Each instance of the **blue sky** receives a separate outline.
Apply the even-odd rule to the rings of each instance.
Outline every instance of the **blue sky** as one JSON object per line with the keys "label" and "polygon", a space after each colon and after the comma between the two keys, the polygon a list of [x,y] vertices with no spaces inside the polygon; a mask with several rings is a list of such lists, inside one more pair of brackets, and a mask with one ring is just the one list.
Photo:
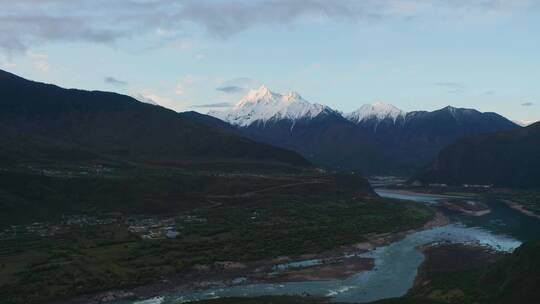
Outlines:
{"label": "blue sky", "polygon": [[54,83],[62,86],[113,91],[152,99],[164,106],[180,111],[193,110],[203,112],[234,103],[250,88],[265,84],[277,92],[297,91],[307,100],[328,105],[342,111],[351,111],[366,103],[385,101],[405,110],[433,110],[449,105],[497,112],[515,120],[540,121],[540,2],[523,0],[444,1],[440,0],[340,0],[334,1],[312,0],[187,0],[183,1],[151,0],[84,1],[80,0],[0,0],[3,9],[0,15],[0,61],[1,68],[31,79]]}

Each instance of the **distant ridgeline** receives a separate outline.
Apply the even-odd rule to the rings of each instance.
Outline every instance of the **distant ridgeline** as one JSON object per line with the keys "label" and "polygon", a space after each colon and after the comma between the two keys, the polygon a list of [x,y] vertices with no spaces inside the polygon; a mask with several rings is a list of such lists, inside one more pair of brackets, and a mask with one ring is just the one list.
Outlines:
{"label": "distant ridgeline", "polygon": [[257,90],[252,90],[233,107],[226,111],[213,111],[208,114],[236,126],[241,133],[253,139],[296,151],[315,164],[338,170],[358,170],[365,175],[380,174],[411,175],[428,164],[440,150],[463,136],[520,128],[516,124],[495,113],[482,113],[476,110],[447,107],[433,112],[419,111],[406,113],[391,105],[379,102],[372,105],[364,105],[354,112],[345,114],[320,104],[312,104],[301,97],[298,93],[292,92],[284,95],[272,92],[267,87],[263,86]]}
{"label": "distant ridgeline", "polygon": [[52,85],[30,81],[0,70],[0,90],[2,94],[0,101],[0,162],[11,164],[19,161],[113,159],[119,161],[146,161],[164,163],[180,163],[188,161],[214,161],[219,160],[266,161],[305,166],[309,163],[301,156],[296,153],[264,144],[258,143],[233,133],[210,127],[188,115],[182,115],[162,107],[141,102],[127,96],[106,92],[65,89]]}
{"label": "distant ridgeline", "polygon": [[366,174],[413,174],[437,158],[419,177],[422,182],[457,184],[490,184],[510,186],[538,186],[538,124],[523,128],[495,113],[481,113],[475,110],[447,107],[437,111],[404,112],[390,105],[381,103],[366,105],[351,113],[343,114],[323,105],[309,103],[296,93],[282,95],[272,92],[265,87],[252,91],[229,111],[209,113],[219,119],[194,112],[178,113],[158,106],[140,102],[130,97],[114,93],[68,89],[27,80],[0,70],[0,88],[3,93],[0,103],[0,164],[11,165],[23,162],[56,161],[102,161],[126,163],[136,161],[167,164],[192,164],[198,162],[267,162],[306,167],[311,162],[328,168],[347,171],[356,170]]}
{"label": "distant ridgeline", "polygon": [[419,180],[426,183],[443,183],[456,185],[467,184],[479,184],[510,187],[517,187],[540,188],[540,122],[521,129],[466,137],[460,140],[441,151],[433,163],[423,172],[417,176]]}

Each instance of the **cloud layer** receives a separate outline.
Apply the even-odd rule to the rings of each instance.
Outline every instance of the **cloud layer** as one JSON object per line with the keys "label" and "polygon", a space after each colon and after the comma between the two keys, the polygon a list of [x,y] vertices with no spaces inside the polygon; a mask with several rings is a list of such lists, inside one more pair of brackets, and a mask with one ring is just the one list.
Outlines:
{"label": "cloud layer", "polygon": [[104,78],[105,83],[115,86],[126,86],[127,84],[127,82],[121,80],[115,79],[117,78],[111,77],[109,76]]}
{"label": "cloud layer", "polygon": [[225,102],[219,102],[221,103],[216,103],[197,105],[193,105],[194,108],[222,108],[231,107],[232,105],[231,103]]}
{"label": "cloud layer", "polygon": [[234,94],[242,92],[246,89],[243,88],[238,86],[224,86],[216,88],[216,90],[229,94]]}
{"label": "cloud layer", "polygon": [[529,9],[533,6],[538,6],[538,2],[531,0],[457,0],[453,1],[437,0],[333,0],[186,0],[180,1],[158,0],[117,0],[113,1],[99,0],[88,1],[84,0],[0,0],[0,29],[0,48],[8,52],[23,51],[36,44],[75,41],[84,41],[92,43],[113,44],[124,38],[131,38],[143,35],[154,35],[162,39],[170,39],[187,33],[195,27],[204,29],[210,35],[224,38],[260,25],[287,25],[297,22],[318,22],[330,20],[341,22],[376,21],[388,19],[401,19],[405,20],[431,12],[438,12],[450,18],[459,18],[465,14],[478,15],[508,14],[516,10]]}

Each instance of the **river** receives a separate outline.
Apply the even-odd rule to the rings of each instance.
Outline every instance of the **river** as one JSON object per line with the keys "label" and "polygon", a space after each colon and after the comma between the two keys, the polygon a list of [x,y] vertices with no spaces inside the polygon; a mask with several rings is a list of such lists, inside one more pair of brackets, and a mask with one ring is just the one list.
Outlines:
{"label": "river", "polygon": [[[456,242],[477,242],[501,251],[511,252],[523,242],[534,238],[540,230],[540,220],[524,215],[502,203],[494,202],[489,204],[493,212],[480,217],[466,216],[456,212],[448,212],[448,216],[454,220],[452,224],[410,234],[401,240],[360,255],[374,258],[375,266],[373,270],[361,272],[344,280],[313,281],[280,283],[242,284],[220,288],[212,288],[205,290],[168,293],[157,297],[141,301],[121,301],[117,304],[176,304],[199,300],[223,297],[251,297],[267,295],[299,295],[308,294],[316,296],[329,296],[332,301],[362,303],[388,298],[403,296],[412,285],[417,273],[418,268],[424,258],[418,247],[422,245],[443,241]],[[433,204],[446,197],[407,192],[399,192],[388,190],[377,190],[378,194],[383,197],[404,200],[409,200]],[[306,265],[314,264],[314,260],[306,261]]]}

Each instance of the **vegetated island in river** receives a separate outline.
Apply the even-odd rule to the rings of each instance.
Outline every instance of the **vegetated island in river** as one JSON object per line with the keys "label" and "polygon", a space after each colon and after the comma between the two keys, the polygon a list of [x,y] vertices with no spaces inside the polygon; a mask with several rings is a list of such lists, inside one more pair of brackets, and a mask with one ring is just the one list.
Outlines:
{"label": "vegetated island in river", "polygon": [[475,216],[482,216],[490,213],[491,209],[485,204],[481,202],[473,200],[467,199],[452,199],[450,200],[446,200],[442,202],[442,206],[448,209],[460,212],[466,215]]}
{"label": "vegetated island in river", "polygon": [[525,215],[536,218],[540,219],[540,215],[534,212],[529,210],[523,205],[510,200],[504,199],[506,200],[502,200],[505,204],[511,208],[520,212]]}
{"label": "vegetated island in river", "polygon": [[385,189],[389,189],[396,193],[409,194],[420,193],[432,196],[437,196],[443,199],[443,206],[465,214],[481,216],[487,214],[484,210],[489,209],[489,202],[494,200],[502,202],[525,215],[537,218],[540,218],[540,189],[499,188],[488,186],[476,186],[472,185],[464,186],[449,186],[433,185],[415,186],[406,184],[392,185],[385,185]]}

